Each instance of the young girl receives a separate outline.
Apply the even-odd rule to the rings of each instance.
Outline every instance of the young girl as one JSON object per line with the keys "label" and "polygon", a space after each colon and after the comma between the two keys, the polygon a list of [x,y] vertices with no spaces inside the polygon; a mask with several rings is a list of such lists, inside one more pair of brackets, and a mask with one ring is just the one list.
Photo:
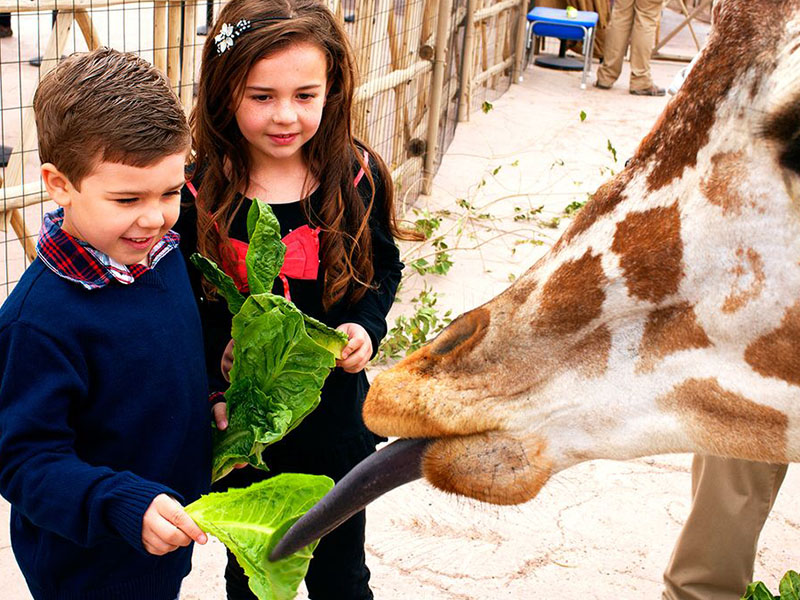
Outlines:
{"label": "young girl", "polygon": [[[320,405],[290,434],[264,452],[269,474],[249,468],[234,472],[221,481],[224,487],[241,487],[284,471],[324,474],[337,480],[375,449],[375,438],[362,423],[361,406],[369,385],[363,369],[387,331],[386,318],[400,280],[402,265],[393,238],[417,238],[413,233],[399,229],[394,219],[392,186],[386,166],[365,144],[354,142],[351,130],[351,109],[354,86],[354,59],[343,29],[325,5],[313,0],[231,0],[222,10],[204,48],[196,108],[191,116],[197,167],[183,198],[194,205],[183,212],[179,226],[186,257],[196,250],[216,261],[232,276],[241,290],[248,290],[242,260],[247,247],[246,216],[253,197],[269,203],[278,218],[288,251],[284,267],[272,291],[287,297],[306,313],[348,334],[350,340],[324,386]],[[372,598],[364,551],[365,516],[362,512],[321,540],[305,580],[311,599],[359,600]],[[222,392],[231,360],[231,316],[225,305],[192,268],[206,338],[207,364],[213,387]],[[228,599],[254,598],[235,559],[229,554],[226,575]],[[214,407],[219,425],[225,427],[224,404]]]}

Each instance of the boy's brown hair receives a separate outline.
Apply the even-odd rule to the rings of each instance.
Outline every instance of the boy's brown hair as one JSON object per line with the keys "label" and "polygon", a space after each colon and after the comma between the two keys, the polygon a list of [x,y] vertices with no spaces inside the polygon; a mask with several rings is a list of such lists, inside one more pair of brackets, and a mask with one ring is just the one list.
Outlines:
{"label": "boy's brown hair", "polygon": [[42,79],[35,93],[33,103],[38,133],[39,155],[42,163],[53,163],[78,190],[80,183],[99,162],[121,163],[136,167],[150,166],[162,158],[189,150],[190,132],[181,104],[164,75],[148,62],[134,54],[121,52],[107,48],[100,48],[91,52],[69,56]]}

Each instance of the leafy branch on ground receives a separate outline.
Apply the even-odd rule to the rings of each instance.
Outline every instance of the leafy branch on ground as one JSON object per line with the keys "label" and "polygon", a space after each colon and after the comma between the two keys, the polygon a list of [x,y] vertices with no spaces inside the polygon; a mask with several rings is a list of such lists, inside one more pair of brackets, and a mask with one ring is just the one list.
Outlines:
{"label": "leafy branch on ground", "polygon": [[437,305],[439,294],[426,287],[410,301],[415,311],[409,316],[401,315],[396,318],[394,326],[390,329],[381,346],[375,360],[379,363],[399,359],[418,348],[445,328],[451,321],[451,311],[447,310],[442,313]]}
{"label": "leafy branch on ground", "polygon": [[773,595],[763,582],[759,581],[749,584],[741,600],[800,600],[800,576],[797,572],[790,570],[784,575],[779,584],[779,595]]}

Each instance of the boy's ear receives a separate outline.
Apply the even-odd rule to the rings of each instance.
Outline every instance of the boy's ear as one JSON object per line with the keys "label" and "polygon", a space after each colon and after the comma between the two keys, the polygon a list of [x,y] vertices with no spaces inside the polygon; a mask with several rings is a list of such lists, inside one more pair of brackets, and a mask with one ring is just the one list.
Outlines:
{"label": "boy's ear", "polygon": [[70,190],[74,188],[68,178],[51,163],[45,163],[41,165],[41,177],[51,199],[61,206],[66,207],[70,205],[71,199]]}

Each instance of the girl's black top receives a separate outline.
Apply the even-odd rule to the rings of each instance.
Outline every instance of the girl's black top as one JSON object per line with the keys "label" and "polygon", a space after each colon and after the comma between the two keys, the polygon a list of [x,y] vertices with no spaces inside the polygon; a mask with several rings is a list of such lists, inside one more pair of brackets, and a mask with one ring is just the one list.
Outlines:
{"label": "girl's black top", "polygon": [[[376,438],[363,424],[361,408],[369,386],[365,371],[350,375],[338,367],[331,372],[323,386],[320,405],[305,418],[303,422],[283,439],[267,448],[263,458],[269,467],[272,461],[282,463],[281,456],[291,457],[292,464],[313,464],[320,451],[366,454],[352,447],[374,449]],[[387,224],[372,216],[369,223],[372,236],[374,275],[372,288],[357,302],[351,305],[339,303],[326,312],[322,306],[324,273],[321,268],[317,280],[303,280],[288,278],[292,302],[302,311],[334,328],[343,323],[350,322],[362,325],[370,336],[374,354],[387,331],[386,316],[394,300],[403,269],[398,250]],[[197,249],[196,210],[193,193],[183,188],[181,217],[174,228],[181,235],[180,248],[187,264],[203,327],[207,369],[211,391],[226,391],[228,384],[221,376],[220,361],[225,348],[231,337],[232,316],[223,298],[208,299],[202,288],[200,274],[188,260]],[[282,237],[304,224],[317,225],[308,222],[301,201],[270,205],[280,224]],[[246,218],[252,199],[244,198],[232,221],[229,237],[248,242]],[[373,216],[385,201],[384,184],[372,162],[371,169],[376,188]],[[357,186],[365,203],[369,201],[371,190],[367,178],[363,177]],[[322,200],[319,188],[304,201],[309,203],[314,215]],[[276,278],[272,292],[283,296],[283,283]],[[198,176],[191,181],[199,188]],[[347,463],[364,457],[358,455]],[[315,471],[309,467],[305,472]]]}

